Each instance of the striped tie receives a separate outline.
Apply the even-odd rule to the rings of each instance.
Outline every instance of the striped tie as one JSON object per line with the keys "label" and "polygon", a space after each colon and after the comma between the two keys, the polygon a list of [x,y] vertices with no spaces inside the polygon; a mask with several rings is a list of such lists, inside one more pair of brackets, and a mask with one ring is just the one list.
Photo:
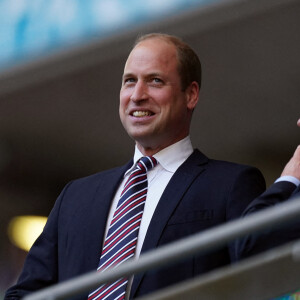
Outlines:
{"label": "striped tie", "polygon": [[[109,268],[116,267],[128,259],[133,257],[135,253],[137,238],[147,194],[147,171],[156,166],[157,162],[155,158],[147,156],[141,158],[131,173],[126,183],[125,184],[115,211],[105,240],[100,259],[98,271],[104,271]],[[122,278],[112,283],[104,284],[88,295],[88,300],[101,299],[111,300],[113,299],[118,300],[125,299],[125,294],[128,281],[128,278]]]}

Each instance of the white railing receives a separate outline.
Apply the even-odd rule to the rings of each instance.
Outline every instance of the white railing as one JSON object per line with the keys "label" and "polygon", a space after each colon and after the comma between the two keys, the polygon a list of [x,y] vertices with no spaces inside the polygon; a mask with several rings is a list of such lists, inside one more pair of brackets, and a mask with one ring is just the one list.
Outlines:
{"label": "white railing", "polygon": [[245,218],[235,220],[194,235],[158,248],[140,256],[139,260],[132,260],[124,263],[115,269],[108,270],[102,273],[94,271],[30,294],[23,299],[26,300],[44,300],[65,299],[91,290],[103,283],[111,281],[121,277],[130,275],[152,269],[158,266],[163,266],[182,259],[197,253],[198,254],[225,245],[229,242],[241,237],[247,234],[260,231],[290,221],[300,216],[300,198],[298,198],[261,211]]}

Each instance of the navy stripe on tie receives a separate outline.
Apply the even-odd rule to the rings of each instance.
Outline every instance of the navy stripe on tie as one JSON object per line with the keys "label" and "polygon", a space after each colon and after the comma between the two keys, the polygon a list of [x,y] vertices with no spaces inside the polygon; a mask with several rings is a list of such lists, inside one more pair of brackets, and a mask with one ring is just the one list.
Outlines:
{"label": "navy stripe on tie", "polygon": [[[157,164],[155,157],[142,157],[134,168],[125,184],[111,222],[103,247],[98,268],[97,270],[101,272],[109,268],[114,268],[134,256],[135,252],[138,234],[142,218],[145,203],[147,195],[147,188],[148,184],[147,179],[147,172]],[[126,288],[128,282],[128,278],[122,278],[112,283],[104,284],[94,291],[89,294],[88,300],[104,299],[109,300],[118,300],[125,299]]]}

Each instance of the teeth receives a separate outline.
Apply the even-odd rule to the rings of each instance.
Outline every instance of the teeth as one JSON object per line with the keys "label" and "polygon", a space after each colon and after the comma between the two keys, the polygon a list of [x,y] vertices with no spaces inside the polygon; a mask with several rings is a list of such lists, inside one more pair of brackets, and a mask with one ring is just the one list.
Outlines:
{"label": "teeth", "polygon": [[150,112],[146,111],[134,111],[133,114],[133,116],[138,117],[149,116],[152,114]]}

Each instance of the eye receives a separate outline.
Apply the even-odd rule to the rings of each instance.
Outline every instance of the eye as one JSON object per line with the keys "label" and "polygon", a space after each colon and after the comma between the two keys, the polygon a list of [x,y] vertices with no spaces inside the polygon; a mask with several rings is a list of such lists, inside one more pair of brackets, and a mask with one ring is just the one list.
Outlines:
{"label": "eye", "polygon": [[153,83],[158,84],[162,84],[163,82],[160,78],[154,77],[152,80]]}
{"label": "eye", "polygon": [[123,81],[124,86],[126,84],[130,84],[135,82],[135,79],[132,77],[128,77],[130,78],[125,78]]}

